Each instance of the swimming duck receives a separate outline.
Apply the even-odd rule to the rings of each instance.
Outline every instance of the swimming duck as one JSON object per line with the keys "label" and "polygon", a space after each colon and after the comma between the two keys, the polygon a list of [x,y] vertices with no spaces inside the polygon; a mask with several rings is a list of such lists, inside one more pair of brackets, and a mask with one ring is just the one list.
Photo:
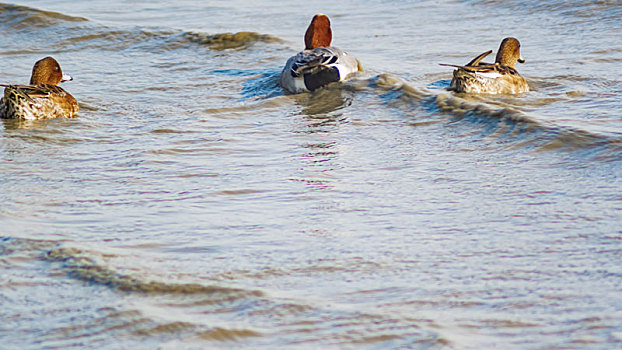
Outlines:
{"label": "swimming duck", "polygon": [[305,49],[296,55],[289,58],[281,74],[280,81],[281,86],[289,93],[297,93],[313,91],[332,82],[342,81],[352,73],[363,70],[358,60],[338,48],[331,46],[332,34],[329,17],[322,14],[317,14],[313,18],[305,34]]}
{"label": "swimming duck", "polygon": [[0,84],[0,86],[4,86],[4,97],[0,99],[0,118],[39,119],[50,119],[58,117],[65,117],[70,118],[76,116],[79,110],[78,104],[76,100],[73,96],[57,85],[64,81],[73,80],[71,76],[63,74],[59,64],[54,58],[48,56],[36,62],[33,68],[30,83],[29,85],[12,85]]}
{"label": "swimming duck", "polygon": [[450,85],[450,90],[458,92],[477,93],[500,94],[513,94],[527,92],[529,91],[529,87],[526,81],[518,72],[515,67],[516,62],[522,63],[526,62],[520,54],[520,42],[515,38],[509,37],[502,40],[496,56],[494,64],[481,62],[482,59],[492,53],[492,50],[482,53],[464,66],[448,64],[441,65],[456,67],[453,73],[453,78]]}

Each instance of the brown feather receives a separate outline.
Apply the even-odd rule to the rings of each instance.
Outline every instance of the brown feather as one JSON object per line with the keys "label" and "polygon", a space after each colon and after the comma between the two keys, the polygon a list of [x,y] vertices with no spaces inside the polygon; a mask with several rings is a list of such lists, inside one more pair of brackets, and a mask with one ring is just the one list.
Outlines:
{"label": "brown feather", "polygon": [[328,17],[322,14],[316,14],[313,18],[310,24],[305,33],[305,49],[310,50],[314,49],[318,47],[325,47],[330,46],[332,39],[332,31],[330,25],[330,21]]}

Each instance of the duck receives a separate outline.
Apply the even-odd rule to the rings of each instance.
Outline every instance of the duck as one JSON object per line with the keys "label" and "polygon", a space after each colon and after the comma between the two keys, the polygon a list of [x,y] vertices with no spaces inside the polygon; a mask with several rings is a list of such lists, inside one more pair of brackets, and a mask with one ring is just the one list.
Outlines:
{"label": "duck", "polygon": [[0,101],[0,118],[9,119],[24,119],[28,120],[43,119],[50,119],[60,117],[72,118],[76,116],[79,111],[79,106],[77,101],[73,96],[58,85],[61,82],[73,80],[72,77],[63,73],[59,64],[53,57],[48,56],[36,62],[33,67],[29,85],[16,85],[0,84],[0,86],[4,86],[4,94]]}
{"label": "duck", "polygon": [[520,55],[520,43],[516,38],[508,37],[502,40],[498,51],[494,63],[485,63],[480,61],[490,54],[494,51],[490,50],[485,52],[476,57],[464,66],[449,64],[440,64],[442,65],[455,67],[449,89],[456,92],[473,93],[502,94],[515,94],[524,93],[529,91],[529,86],[527,82],[518,72],[515,67],[516,63],[525,63],[525,59]]}
{"label": "duck", "polygon": [[315,14],[304,35],[305,49],[287,60],[280,77],[280,85],[287,93],[294,94],[305,92],[310,92],[334,82],[342,81],[355,72],[363,71],[361,64],[356,58],[336,47],[331,46],[332,34],[330,19],[325,14]]}

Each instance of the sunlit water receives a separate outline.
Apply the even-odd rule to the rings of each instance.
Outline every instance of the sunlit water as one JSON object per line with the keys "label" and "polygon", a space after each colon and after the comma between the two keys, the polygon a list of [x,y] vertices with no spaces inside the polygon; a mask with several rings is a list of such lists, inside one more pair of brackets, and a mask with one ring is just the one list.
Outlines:
{"label": "sunlit water", "polygon": [[[533,1],[315,2],[126,2],[114,0],[106,2],[34,1],[0,4],[0,83],[27,83],[34,61],[52,54],[75,80],[62,85],[81,102],[80,118],[30,122],[3,120],[0,129],[0,334],[1,348],[283,348],[616,349],[622,347],[622,117],[622,6],[617,2]],[[366,71],[351,81],[310,94],[285,96],[277,83],[284,61],[302,47],[302,36],[313,14],[321,12],[331,16],[335,44],[360,59]],[[437,63],[463,64],[481,52],[496,48],[505,35],[519,38],[527,64],[517,66],[533,90],[518,96],[468,96],[447,92],[452,70]]]}

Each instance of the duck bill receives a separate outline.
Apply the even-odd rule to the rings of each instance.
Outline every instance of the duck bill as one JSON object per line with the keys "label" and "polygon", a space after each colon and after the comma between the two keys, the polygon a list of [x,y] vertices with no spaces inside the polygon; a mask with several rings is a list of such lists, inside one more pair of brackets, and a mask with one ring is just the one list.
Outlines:
{"label": "duck bill", "polygon": [[64,74],[63,75],[61,81],[62,82],[68,81],[72,81],[73,79],[70,75]]}
{"label": "duck bill", "polygon": [[519,63],[525,63],[525,60],[521,55],[518,60]]}

